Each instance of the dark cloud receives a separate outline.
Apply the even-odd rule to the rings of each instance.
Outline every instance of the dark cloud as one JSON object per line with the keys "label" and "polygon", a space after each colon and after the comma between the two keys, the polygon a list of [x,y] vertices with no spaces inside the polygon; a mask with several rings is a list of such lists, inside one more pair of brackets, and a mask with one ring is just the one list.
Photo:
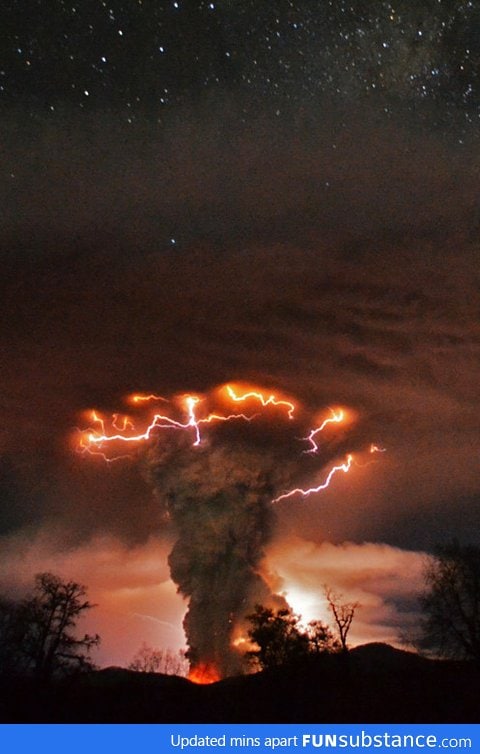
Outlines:
{"label": "dark cloud", "polygon": [[[7,135],[8,154],[24,167],[2,190],[3,214],[0,238],[5,254],[2,282],[0,343],[2,490],[8,504],[0,520],[3,532],[49,530],[57,533],[56,548],[78,547],[99,533],[139,548],[152,533],[165,533],[165,507],[152,494],[139,466],[129,462],[108,467],[72,453],[70,434],[85,407],[98,407],[106,413],[121,409],[123,396],[131,391],[202,392],[234,379],[279,389],[301,401],[308,416],[323,417],[329,406],[346,405],[357,418],[343,435],[339,432],[313,466],[294,454],[292,477],[309,485],[323,479],[329,462],[374,441],[388,450],[372,464],[337,477],[330,490],[302,501],[281,501],[276,508],[278,536],[342,542],[378,541],[404,548],[428,549],[434,542],[456,534],[473,540],[478,529],[480,477],[474,454],[478,438],[478,327],[477,155],[412,126],[377,128],[371,115],[354,114],[346,127],[341,118],[301,119],[281,127],[266,116],[243,128],[227,109],[221,125],[204,111],[174,122],[160,135],[151,124],[133,132],[126,142],[116,126],[91,123],[83,132],[66,116],[64,134],[48,126],[37,134]],[[251,455],[259,449],[252,435]]]}

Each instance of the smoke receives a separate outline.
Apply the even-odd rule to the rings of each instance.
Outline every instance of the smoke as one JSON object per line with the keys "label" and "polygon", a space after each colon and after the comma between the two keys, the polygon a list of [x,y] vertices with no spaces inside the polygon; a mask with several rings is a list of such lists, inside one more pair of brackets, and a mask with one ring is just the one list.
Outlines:
{"label": "smoke", "polygon": [[256,603],[268,604],[282,599],[272,595],[259,570],[265,547],[271,538],[275,522],[272,498],[286,483],[291,474],[292,458],[284,443],[274,443],[266,427],[261,432],[220,427],[211,432],[199,447],[192,446],[191,439],[182,432],[160,437],[147,451],[148,472],[165,517],[174,529],[176,540],[168,559],[172,578],[181,594],[189,599],[189,607],[183,623],[189,649],[188,655],[192,668],[200,664],[214,667],[221,676],[239,672],[242,666],[242,657],[232,645],[232,638]]}
{"label": "smoke", "polygon": [[[327,433],[320,453],[305,452],[305,416],[293,403],[270,396],[268,400],[259,393],[250,392],[235,401],[249,400],[261,405],[256,413],[223,415],[223,422],[216,413],[203,420],[192,415],[189,425],[164,422],[159,428],[166,431],[150,434],[145,456],[147,476],[155,491],[164,519],[173,529],[175,543],[168,559],[172,578],[181,594],[188,600],[188,610],[183,622],[191,668],[214,668],[221,677],[241,671],[244,659],[235,645],[235,639],[245,636],[247,616],[257,603],[286,605],[284,598],[273,594],[261,571],[266,546],[271,540],[275,524],[276,502],[295,481],[311,477],[345,445],[344,431],[332,430],[333,420],[323,422]],[[208,422],[208,430],[200,431],[201,421]],[[298,409],[300,417],[292,416]]]}

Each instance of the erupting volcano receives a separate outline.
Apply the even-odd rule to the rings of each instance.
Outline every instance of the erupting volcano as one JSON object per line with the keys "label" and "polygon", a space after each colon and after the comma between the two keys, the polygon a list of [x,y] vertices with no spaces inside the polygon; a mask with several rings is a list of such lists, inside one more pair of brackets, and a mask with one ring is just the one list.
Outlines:
{"label": "erupting volcano", "polygon": [[[148,476],[164,514],[164,520],[174,531],[175,543],[169,557],[171,576],[181,594],[188,599],[188,609],[183,624],[189,649],[187,653],[191,666],[190,679],[200,683],[208,683],[241,671],[244,665],[244,656],[233,640],[256,603],[268,605],[281,604],[284,599],[273,594],[260,573],[264,549],[271,537],[275,520],[274,503],[295,496],[303,497],[325,489],[339,470],[347,474],[354,463],[354,454],[344,454],[344,438],[336,439],[335,426],[352,422],[352,414],[340,408],[327,410],[313,429],[297,402],[255,388],[228,384],[206,395],[184,395],[168,400],[155,394],[129,396],[136,416],[115,414],[108,420],[97,411],[87,413],[93,425],[76,436],[77,452],[99,457],[109,463],[141,452]],[[315,487],[292,486],[292,482],[320,472],[323,477]],[[168,404],[168,411],[156,414],[151,407],[159,402]],[[324,447],[320,442],[320,433],[324,433]],[[378,450],[378,446],[370,445],[368,451]]]}

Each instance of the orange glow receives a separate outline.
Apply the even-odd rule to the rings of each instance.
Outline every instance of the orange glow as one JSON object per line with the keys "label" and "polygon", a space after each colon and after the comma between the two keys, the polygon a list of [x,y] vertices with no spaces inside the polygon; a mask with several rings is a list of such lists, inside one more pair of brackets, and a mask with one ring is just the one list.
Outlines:
{"label": "orange glow", "polygon": [[249,638],[244,636],[239,636],[232,641],[232,646],[236,648],[244,648],[246,645],[251,643]]}
{"label": "orange glow", "polygon": [[197,684],[209,684],[214,683],[220,680],[220,676],[215,666],[209,663],[201,663],[190,670],[188,677],[189,680]]}
{"label": "orange glow", "polygon": [[[188,394],[181,397],[180,404],[186,415],[186,421],[180,421],[167,415],[154,413],[144,431],[138,431],[130,417],[114,413],[110,420],[105,419],[95,410],[88,412],[88,419],[93,423],[93,427],[81,432],[76,444],[77,453],[100,456],[104,461],[113,461],[130,456],[125,453],[110,455],[105,452],[106,445],[137,444],[149,440],[156,429],[174,429],[193,430],[194,435],[193,446],[199,446],[201,441],[200,425],[237,420],[250,421],[259,414],[249,415],[242,413],[227,414],[210,413],[202,417],[197,417],[197,408],[204,398]],[[267,397],[262,392],[250,392],[238,396],[230,384],[222,388],[234,402],[241,402],[253,398],[260,401],[263,406],[272,405],[286,407],[289,418],[293,418],[294,404],[289,401],[276,398],[273,394]],[[170,401],[154,393],[146,394],[134,393],[125,399],[137,406],[153,401]],[[107,422],[112,430],[107,431]]]}
{"label": "orange glow", "polygon": [[[201,441],[200,425],[215,422],[222,422],[239,419],[250,422],[256,415],[251,416],[241,413],[222,415],[213,413],[197,418],[197,406],[202,402],[204,398],[188,394],[180,397],[179,403],[186,416],[186,421],[179,421],[167,415],[159,414],[154,414],[143,431],[138,432],[130,417],[113,414],[110,420],[105,419],[95,410],[87,412],[87,418],[93,423],[93,427],[82,431],[78,430],[80,437],[77,436],[76,449],[79,453],[99,456],[104,460],[109,462],[133,456],[125,453],[110,455],[105,452],[105,448],[108,444],[114,447],[123,444],[138,444],[150,439],[154,430],[163,429],[170,429],[193,430],[194,437],[193,446],[199,446]],[[154,394],[146,395],[134,394],[127,397],[127,401],[138,403],[154,400],[170,401]],[[111,431],[107,431],[107,424],[111,427]]]}
{"label": "orange glow", "polygon": [[[192,446],[197,447],[202,443],[201,425],[238,420],[251,421],[260,415],[260,411],[250,415],[243,413],[221,413],[209,412],[210,407],[219,401],[237,403],[259,402],[262,408],[278,407],[284,411],[290,420],[294,419],[297,404],[276,393],[269,393],[241,383],[229,383],[204,396],[188,394],[180,395],[170,401],[156,394],[132,394],[125,399],[142,409],[143,428],[138,430],[130,416],[115,413],[108,419],[95,410],[88,411],[85,415],[91,426],[83,430],[77,429],[75,446],[78,453],[99,457],[108,463],[127,458],[133,458],[132,454],[124,451],[151,439],[153,434],[161,430],[173,429],[187,431],[192,435]],[[310,445],[303,453],[314,454],[318,451],[317,436],[328,427],[351,421],[355,418],[355,413],[342,407],[330,408],[330,414],[300,440]],[[358,466],[367,465],[359,463],[349,454],[344,462],[330,468],[324,481],[317,486],[305,489],[295,488],[275,498],[272,503],[298,494],[304,497],[327,488],[335,474],[341,471],[346,474],[354,463]],[[144,414],[147,410],[146,404],[152,401],[161,401],[171,404],[169,413],[180,410],[183,415],[176,418],[170,415],[157,413]],[[372,443],[369,447],[369,453],[384,453],[385,449]]]}
{"label": "orange glow", "polygon": [[237,402],[242,402],[250,399],[254,399],[261,402],[262,406],[265,407],[269,405],[286,407],[289,419],[293,419],[293,414],[295,410],[295,405],[290,401],[279,399],[273,394],[270,394],[267,398],[263,393],[252,390],[240,395],[236,393],[232,385],[226,385],[225,390],[232,401]]}
{"label": "orange glow", "polygon": [[152,433],[155,428],[180,428],[185,429],[192,425],[190,422],[183,424],[168,417],[159,414],[155,414],[144,432],[136,434],[125,434],[126,430],[136,431],[133,423],[128,420],[125,424],[125,427],[119,430],[116,421],[117,414],[113,416],[110,422],[112,428],[117,429],[116,433],[109,434],[106,429],[106,420],[99,416],[94,410],[91,414],[92,421],[99,426],[99,429],[90,428],[81,432],[77,447],[77,452],[95,455],[99,455],[106,460],[117,460],[125,455],[110,457],[105,454],[103,450],[104,446],[110,443],[138,443],[150,439]]}

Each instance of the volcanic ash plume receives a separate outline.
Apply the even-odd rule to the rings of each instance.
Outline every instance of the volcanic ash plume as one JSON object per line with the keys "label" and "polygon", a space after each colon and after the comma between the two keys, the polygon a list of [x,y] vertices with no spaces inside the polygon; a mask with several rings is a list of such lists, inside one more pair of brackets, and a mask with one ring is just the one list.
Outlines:
{"label": "volcanic ash plume", "polygon": [[[208,396],[186,395],[171,402],[160,396],[137,394],[129,397],[129,403],[142,413],[149,404],[167,403],[166,413],[148,413],[140,432],[131,417],[115,414],[108,421],[96,410],[88,412],[92,427],[78,433],[76,449],[88,457],[97,457],[108,463],[120,460],[141,448],[147,463],[147,473],[166,518],[174,530],[175,544],[169,558],[172,579],[190,603],[184,621],[192,680],[209,681],[241,671],[242,656],[235,647],[245,630],[246,617],[256,603],[270,605],[285,602],[277,595],[272,595],[259,573],[259,565],[273,528],[275,503],[288,498],[301,498],[324,490],[337,473],[347,473],[355,462],[352,453],[335,463],[315,486],[291,487],[294,480],[317,471],[338,456],[342,440],[342,431],[334,444],[327,438],[336,426],[352,423],[353,412],[330,408],[313,428],[298,422],[295,403],[248,388],[243,395],[241,387],[227,385]],[[218,404],[229,407],[227,413],[208,413],[209,404]],[[383,452],[382,448],[371,444],[370,453]],[[183,416],[175,419],[175,406],[180,406]],[[323,449],[319,449],[321,433]]]}
{"label": "volcanic ash plume", "polygon": [[271,501],[285,480],[282,469],[286,468],[285,460],[269,451],[252,448],[226,438],[210,437],[209,442],[195,448],[185,435],[176,434],[168,444],[161,440],[149,450],[149,470],[158,498],[174,528],[177,538],[169,559],[171,575],[181,594],[189,599],[189,608],[184,620],[192,676],[217,672],[219,678],[240,671],[242,657],[232,645],[233,635],[256,602],[270,602],[274,599],[257,571],[264,547],[270,538],[274,517]]}

